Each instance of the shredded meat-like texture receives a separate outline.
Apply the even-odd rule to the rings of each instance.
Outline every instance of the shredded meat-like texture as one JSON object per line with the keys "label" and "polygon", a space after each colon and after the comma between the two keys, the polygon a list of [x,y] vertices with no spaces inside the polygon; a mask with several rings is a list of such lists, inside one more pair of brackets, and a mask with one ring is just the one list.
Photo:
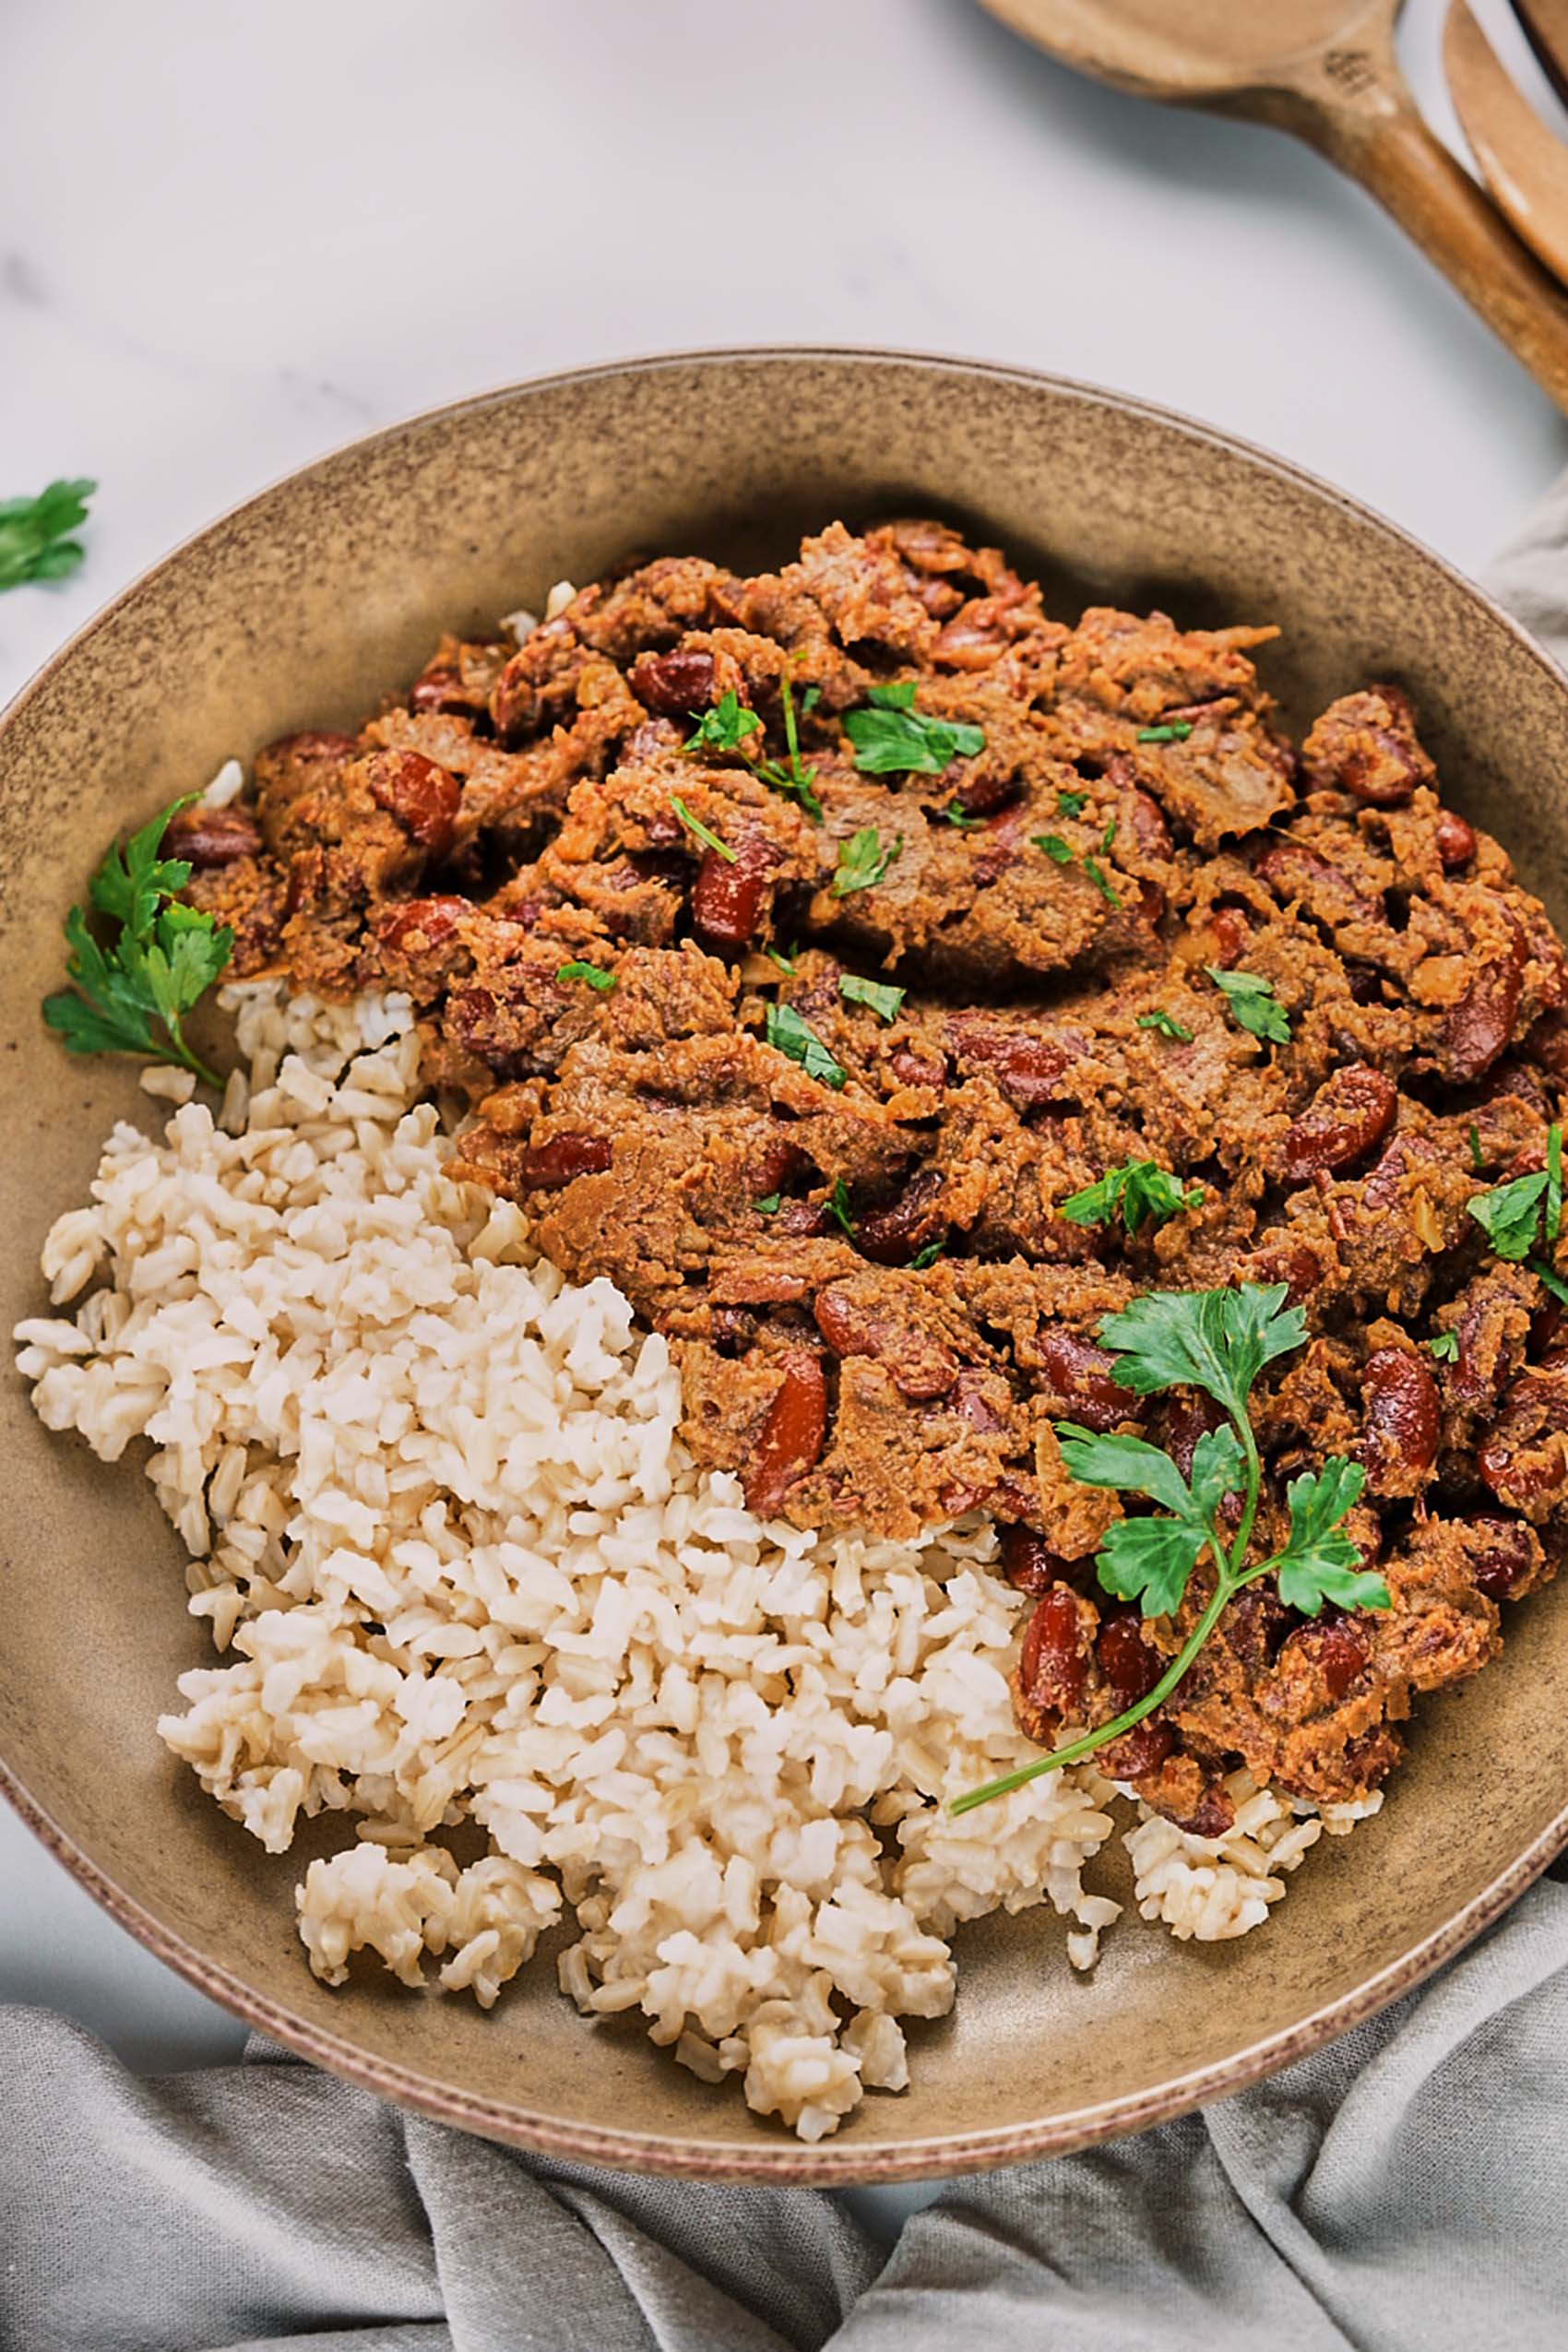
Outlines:
{"label": "shredded meat-like texture", "polygon": [[[1037,1598],[1017,1680],[1020,1719],[1035,1738],[1107,1722],[1149,1688],[1206,1599],[1201,1568],[1177,1619],[1146,1622],[1097,1588],[1092,1556],[1119,1504],[1065,1476],[1053,1423],[1140,1431],[1187,1460],[1210,1412],[1193,1396],[1140,1401],[1112,1382],[1096,1326],[1140,1291],[1282,1281],[1307,1313],[1309,1344],[1265,1373],[1253,1400],[1266,1472],[1257,1542],[1279,1536],[1286,1480],[1339,1450],[1368,1470],[1350,1530],[1394,1607],[1305,1621],[1260,1586],[1238,1598],[1171,1700],[1104,1754],[1154,1805],[1207,1835],[1228,1823],[1222,1776],[1239,1757],[1281,1790],[1319,1803],[1364,1798],[1393,1764],[1413,1694],[1469,1673],[1498,1650],[1500,1607],[1552,1574],[1568,1508],[1568,1348],[1538,1275],[1491,1256],[1467,1202],[1541,1158],[1568,1075],[1568,966],[1550,923],[1496,843],[1443,804],[1408,698],[1392,683],[1348,693],[1291,748],[1250,658],[1273,629],[1181,630],[1170,618],[1095,608],[1066,626],[1003,558],[930,521],[852,533],[835,523],[778,573],[742,578],[699,558],[662,558],[585,588],[520,643],[444,640],[410,692],[356,732],[296,735],[258,754],[250,802],[179,819],[197,902],[234,925],[239,974],[283,971],[312,991],[400,988],[418,1004],[428,1080],[478,1112],[460,1136],[457,1170],[524,1205],[540,1246],[574,1278],[608,1276],[675,1346],[693,1452],[743,1475],[754,1504],[804,1526],[858,1526],[897,1538],[976,1509],[1003,1523],[1008,1572]],[[900,683],[921,715],[980,733],[936,772],[862,770],[843,719]],[[1202,1201],[1134,1233],[1063,1218],[1064,1200],[1129,1159],[1154,1159]],[[1285,1044],[1241,1027],[1211,969],[1266,980],[1290,1024]],[[760,723],[731,748],[689,740],[731,693]],[[795,717],[806,792],[790,789],[786,691]]]}

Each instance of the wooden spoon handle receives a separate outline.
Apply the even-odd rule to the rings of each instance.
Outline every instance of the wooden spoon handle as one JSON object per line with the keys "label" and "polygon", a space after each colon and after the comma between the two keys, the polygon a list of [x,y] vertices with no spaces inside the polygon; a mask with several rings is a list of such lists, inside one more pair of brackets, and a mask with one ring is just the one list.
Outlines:
{"label": "wooden spoon handle", "polygon": [[1367,189],[1400,224],[1527,368],[1560,408],[1568,412],[1568,299],[1422,120],[1391,57],[1377,60],[1363,53],[1356,61],[1364,74],[1360,89],[1337,89],[1326,77],[1315,88],[1299,88],[1277,116]]}

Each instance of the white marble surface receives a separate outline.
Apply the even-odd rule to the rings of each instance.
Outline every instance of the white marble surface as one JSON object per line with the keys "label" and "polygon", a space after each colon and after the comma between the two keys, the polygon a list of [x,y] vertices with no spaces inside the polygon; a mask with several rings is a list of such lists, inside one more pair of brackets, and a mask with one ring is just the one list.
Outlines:
{"label": "white marble surface", "polygon": [[[76,472],[101,479],[84,571],[71,583],[0,599],[0,700],[127,578],[233,501],[343,439],[430,404],[552,367],[661,349],[778,339],[888,343],[1032,362],[1167,401],[1272,446],[1355,491],[1472,570],[1524,516],[1568,455],[1568,430],[1503,350],[1361,196],[1277,134],[1143,106],[1066,76],[961,0],[336,0],[214,7],[206,0],[57,0],[5,13],[0,77],[0,497]],[[7,1816],[0,1816],[0,1995],[64,2004],[139,2065],[192,2063],[235,2050],[241,2033],[112,1926]],[[1440,0],[1409,0],[1403,37],[1411,74],[1435,122],[1451,133],[1436,65]]]}

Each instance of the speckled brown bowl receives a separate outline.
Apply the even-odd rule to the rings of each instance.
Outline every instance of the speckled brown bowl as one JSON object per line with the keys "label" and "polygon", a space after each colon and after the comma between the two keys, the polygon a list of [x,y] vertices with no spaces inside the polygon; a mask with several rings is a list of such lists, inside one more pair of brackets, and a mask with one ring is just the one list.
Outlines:
{"label": "speckled brown bowl", "polygon": [[[5,1324],[41,1309],[36,1248],[53,1216],[82,1196],[111,1120],[150,1113],[125,1068],[68,1061],[35,1016],[60,974],[60,918],[115,828],[286,729],[350,720],[416,671],[441,625],[483,623],[634,551],[693,550],[743,562],[779,557],[803,528],[921,509],[965,522],[1039,570],[1060,613],[1092,599],[1164,605],[1188,623],[1278,619],[1286,634],[1264,670],[1295,721],[1367,677],[1396,679],[1415,694],[1451,800],[1498,832],[1560,920],[1568,912],[1568,837],[1561,772],[1568,683],[1497,608],[1431,554],[1338,493],[1217,434],[1127,399],[1002,367],[862,352],[766,351],[656,360],[552,379],[441,411],[360,443],[271,489],[175,552],[84,629],[0,721],[0,947],[8,1019],[0,1072],[0,1213],[6,1236]],[[79,1443],[48,1436],[6,1372],[0,1621],[0,1787],[93,1895],[190,1981],[283,2042],[374,2090],[481,2132],[624,2168],[821,2184],[905,2179],[1062,2150],[1174,2114],[1293,2059],[1404,1990],[1484,1926],[1546,1865],[1568,1835],[1568,1599],[1550,1590],[1522,1607],[1501,1662],[1423,1710],[1386,1811],[1350,1839],[1320,1843],[1269,1924],[1236,1946],[1191,1947],[1128,1919],[1087,1982],[1066,1969],[1060,1925],[1038,1913],[963,1931],[956,2013],[912,2034],[912,2088],[871,2098],[838,2136],[811,2151],[673,2066],[625,2022],[589,2028],[536,1965],[487,2016],[465,2001],[409,1996],[384,1978],[334,1994],[311,1978],[292,1928],[294,1859],[267,1859],[153,1736],[179,1671],[204,1658],[205,1634],[186,1614],[178,1546],[134,1467],[102,1468]]]}

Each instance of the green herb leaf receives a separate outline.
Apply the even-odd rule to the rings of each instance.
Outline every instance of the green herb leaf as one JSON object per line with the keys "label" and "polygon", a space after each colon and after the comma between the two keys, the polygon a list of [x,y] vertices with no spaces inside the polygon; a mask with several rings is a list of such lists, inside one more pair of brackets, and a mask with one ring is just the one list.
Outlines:
{"label": "green herb leaf", "polygon": [[1117,817],[1112,814],[1106,826],[1099,844],[1101,855],[1108,855],[1115,841],[1117,830]]}
{"label": "green herb leaf", "polygon": [[1484,1172],[1485,1161],[1477,1126],[1472,1123],[1468,1127],[1467,1134],[1472,1167],[1476,1172]]}
{"label": "green herb leaf", "polygon": [[763,952],[784,974],[792,976],[796,968],[794,961],[773,945],[767,945]]}
{"label": "green herb leaf", "polygon": [[944,1244],[941,1240],[933,1240],[921,1247],[909,1262],[912,1269],[924,1270],[932,1265],[943,1254]]}
{"label": "green herb leaf", "polygon": [[776,1191],[759,1198],[753,1204],[759,1213],[771,1217],[779,1209],[781,1194]]}
{"label": "green herb leaf", "polygon": [[1244,1475],[1243,1451],[1232,1428],[1206,1433],[1194,1449],[1190,1484],[1168,1454],[1138,1438],[1098,1435],[1064,1422],[1057,1426],[1063,1463],[1074,1478],[1091,1486],[1146,1496],[1172,1515],[1164,1519],[1125,1518],[1110,1527],[1096,1562],[1101,1586],[1124,1600],[1138,1600],[1146,1616],[1172,1615],[1180,1606],[1189,1577],[1206,1548],[1218,1544],[1214,1519],[1226,1494],[1239,1491]]}
{"label": "green herb leaf", "polygon": [[1549,1265],[1539,1258],[1532,1257],[1527,1261],[1528,1270],[1535,1274],[1551,1297],[1561,1305],[1568,1306],[1568,1284]]}
{"label": "green herb leaf", "polygon": [[984,821],[981,817],[971,814],[956,798],[948,802],[942,813],[950,825],[960,829],[972,829],[982,826]]}
{"label": "green herb leaf", "polygon": [[834,897],[843,897],[880,883],[890,865],[901,852],[902,836],[897,836],[891,847],[884,851],[875,827],[863,827],[838,844],[837,868],[831,886]]}
{"label": "green herb leaf", "polygon": [[703,844],[731,864],[737,863],[737,853],[716,834],[692,814],[685,803],[679,796],[671,795],[671,804],[680,822]]}
{"label": "green herb leaf", "polygon": [[[787,763],[782,766],[771,760],[754,762],[755,773],[771,787],[796,799],[814,822],[822,822],[822,805],[814,790],[816,769],[803,766],[800,755],[797,727],[789,667],[780,675],[779,686],[781,709],[787,742]],[[813,708],[819,688],[812,688],[802,705],[803,710]]]}
{"label": "green herb leaf", "polygon": [[849,1238],[853,1239],[855,1228],[850,1209],[850,1196],[843,1177],[837,1178],[831,1191],[824,1206],[827,1213],[836,1220]]}
{"label": "green herb leaf", "polygon": [[1053,833],[1031,837],[1032,844],[1039,849],[1057,864],[1064,866],[1072,863],[1074,854],[1069,845],[1061,836]]}
{"label": "green herb leaf", "polygon": [[88,502],[99,487],[93,480],[83,478],[55,480],[35,497],[0,501],[0,592],[29,582],[46,582],[66,576],[79,566],[85,556],[81,544],[69,536],[87,518]]}
{"label": "green herb leaf", "polygon": [[843,722],[858,770],[870,774],[902,772],[941,774],[956,756],[975,757],[985,748],[985,734],[980,727],[921,714],[913,708],[917,688],[913,681],[869,689],[867,705],[846,712]]}
{"label": "green herb leaf", "polygon": [[582,980],[598,992],[608,993],[615,989],[617,982],[614,974],[589,961],[571,960],[559,967],[556,973],[557,980]]}
{"label": "green herb leaf", "polygon": [[89,885],[92,905],[117,928],[107,946],[92,935],[83,907],[72,907],[66,918],[67,975],[78,992],[59,992],[43,1002],[43,1018],[73,1052],[125,1051],[177,1063],[212,1084],[220,1082],[184,1042],[183,1017],[215,981],[231,958],[234,933],[212,916],[172,897],[190,878],[189,861],[159,855],[169,821],[194,795],[172,803],[122,846],[112,846]]}
{"label": "green herb leaf", "polygon": [[1544,1238],[1548,1246],[1555,1244],[1561,1234],[1562,1211],[1562,1139],[1561,1127],[1554,1122],[1549,1126],[1546,1154],[1548,1181],[1544,1223]]}
{"label": "green herb leaf", "polygon": [[1279,1004],[1270,981],[1243,971],[1229,971],[1214,967],[1205,967],[1206,973],[1226,998],[1228,1009],[1239,1027],[1260,1039],[1278,1043],[1289,1042],[1291,1034],[1288,1016]]}
{"label": "green herb leaf", "polygon": [[1196,1385],[1240,1419],[1252,1384],[1266,1363],[1302,1346],[1307,1333],[1303,1309],[1287,1306],[1288,1288],[1282,1283],[1184,1293],[1158,1292],[1134,1298],[1126,1309],[1100,1319],[1099,1342],[1120,1358],[1111,1374],[1116,1383],[1140,1395],[1157,1394],[1175,1385]]}
{"label": "green herb leaf", "polygon": [[1083,860],[1083,871],[1111,909],[1120,909],[1121,902],[1118,896],[1097,859],[1089,857]]}
{"label": "green herb leaf", "polygon": [[767,1042],[802,1065],[807,1075],[838,1091],[847,1084],[848,1074],[793,1008],[786,1004],[767,1007],[764,1032]]}
{"label": "green herb leaf", "polygon": [[1057,795],[1057,808],[1059,814],[1069,818],[1077,818],[1082,814],[1089,797],[1087,792],[1059,789]]}
{"label": "green herb leaf", "polygon": [[1159,1224],[1185,1209],[1200,1206],[1205,1197],[1202,1186],[1182,1187],[1177,1179],[1152,1160],[1130,1161],[1108,1169],[1098,1182],[1075,1193],[1060,1204],[1058,1213],[1071,1222],[1083,1226],[1113,1223],[1119,1209],[1125,1231],[1134,1234],[1147,1218]]}
{"label": "green herb leaf", "polygon": [[891,1023],[897,1016],[908,992],[904,987],[876,982],[851,973],[843,973],[838,983],[840,996],[849,1002],[864,1004],[873,1010],[885,1022]]}
{"label": "green herb leaf", "polygon": [[1175,721],[1145,728],[1138,731],[1135,739],[1139,743],[1159,743],[1185,740],[1193,732],[1193,723],[1185,721]]}
{"label": "green herb leaf", "polygon": [[1160,1007],[1138,1017],[1137,1027],[1154,1031],[1168,1039],[1178,1041],[1191,1041],[1194,1033]]}
{"label": "green herb leaf", "polygon": [[805,688],[802,700],[802,714],[808,714],[815,708],[821,697],[822,690],[820,684],[813,683]]}
{"label": "green herb leaf", "polygon": [[1360,1550],[1352,1540],[1334,1528],[1362,1494],[1364,1469],[1341,1456],[1330,1455],[1319,1472],[1304,1473],[1290,1481],[1287,1491],[1290,1526],[1287,1544],[1277,1559],[1277,1587],[1282,1602],[1315,1618],[1326,1600],[1344,1608],[1391,1608],[1391,1596],[1383,1577],[1359,1569]]}
{"label": "green herb leaf", "polygon": [[683,750],[711,749],[721,751],[740,751],[746,738],[761,730],[761,720],[755,712],[742,705],[737,691],[731,688],[721,695],[718,704],[700,715],[693,713],[697,720],[695,731],[683,746]]}
{"label": "green herb leaf", "polygon": [[1537,1243],[1541,1205],[1549,1186],[1549,1174],[1542,1169],[1477,1194],[1467,1204],[1467,1214],[1483,1229],[1494,1255],[1515,1264],[1528,1257]]}
{"label": "green herb leaf", "polygon": [[1459,1343],[1457,1330],[1451,1329],[1439,1332],[1429,1338],[1423,1343],[1435,1360],[1445,1362],[1456,1361],[1459,1354]]}

